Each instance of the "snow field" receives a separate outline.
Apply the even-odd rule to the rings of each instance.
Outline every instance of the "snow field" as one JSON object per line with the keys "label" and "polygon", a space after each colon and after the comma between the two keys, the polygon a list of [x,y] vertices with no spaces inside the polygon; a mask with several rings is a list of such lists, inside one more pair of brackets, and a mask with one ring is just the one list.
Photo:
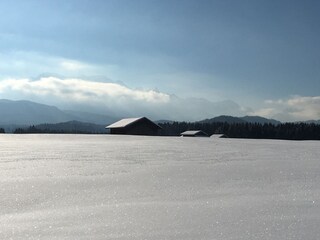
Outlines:
{"label": "snow field", "polygon": [[320,239],[320,157],[320,142],[312,141],[292,141],[159,137],[95,135],[11,135],[0,135],[0,239],[174,239]]}

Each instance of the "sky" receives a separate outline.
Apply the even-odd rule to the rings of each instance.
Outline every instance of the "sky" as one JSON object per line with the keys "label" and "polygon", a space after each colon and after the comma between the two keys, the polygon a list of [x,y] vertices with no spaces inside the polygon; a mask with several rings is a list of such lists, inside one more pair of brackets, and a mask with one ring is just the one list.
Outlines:
{"label": "sky", "polygon": [[283,121],[296,121],[320,118],[320,30],[318,26],[320,21],[320,2],[315,0],[300,1],[290,0],[199,0],[158,0],[84,0],[52,1],[46,0],[10,1],[2,0],[0,4],[0,98],[15,100],[25,99],[58,106],[63,109],[69,109],[99,112],[107,115],[130,116],[143,115],[159,119],[186,120],[199,120],[224,114],[233,116],[258,115]]}

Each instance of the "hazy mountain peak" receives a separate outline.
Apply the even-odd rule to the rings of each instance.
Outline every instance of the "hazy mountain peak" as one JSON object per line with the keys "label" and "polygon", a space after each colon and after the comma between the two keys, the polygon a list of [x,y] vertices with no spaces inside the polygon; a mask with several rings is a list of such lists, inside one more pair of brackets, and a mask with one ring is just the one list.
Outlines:
{"label": "hazy mountain peak", "polygon": [[9,124],[22,125],[32,125],[44,123],[54,123],[65,122],[75,120],[100,124],[106,124],[112,122],[114,119],[107,116],[95,114],[87,113],[83,113],[74,111],[66,112],[68,111],[63,111],[56,107],[38,103],[30,101],[22,100],[15,101],[4,99],[0,99],[0,111],[1,113],[0,124],[5,125]]}

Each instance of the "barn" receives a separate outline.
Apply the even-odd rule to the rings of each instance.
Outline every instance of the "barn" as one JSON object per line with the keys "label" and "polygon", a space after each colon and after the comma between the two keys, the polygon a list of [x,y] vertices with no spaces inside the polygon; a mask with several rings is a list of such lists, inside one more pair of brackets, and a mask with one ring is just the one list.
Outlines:
{"label": "barn", "polygon": [[201,130],[191,130],[183,132],[180,135],[184,137],[209,137],[209,135],[203,131]]}
{"label": "barn", "polygon": [[128,118],[120,120],[106,127],[106,129],[110,129],[110,134],[118,134],[137,135],[145,135],[154,136],[159,135],[159,130],[160,132],[161,127],[149,119],[145,117],[141,117],[139,118]]}

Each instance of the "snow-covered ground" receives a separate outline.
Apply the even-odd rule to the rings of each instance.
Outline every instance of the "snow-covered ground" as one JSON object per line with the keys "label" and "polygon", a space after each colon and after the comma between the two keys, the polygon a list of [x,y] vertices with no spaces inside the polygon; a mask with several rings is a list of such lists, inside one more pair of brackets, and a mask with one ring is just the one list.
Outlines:
{"label": "snow-covered ground", "polygon": [[287,141],[166,137],[147,137],[96,135],[0,135],[0,239],[160,239],[211,239],[320,239],[320,142],[310,141]]}

